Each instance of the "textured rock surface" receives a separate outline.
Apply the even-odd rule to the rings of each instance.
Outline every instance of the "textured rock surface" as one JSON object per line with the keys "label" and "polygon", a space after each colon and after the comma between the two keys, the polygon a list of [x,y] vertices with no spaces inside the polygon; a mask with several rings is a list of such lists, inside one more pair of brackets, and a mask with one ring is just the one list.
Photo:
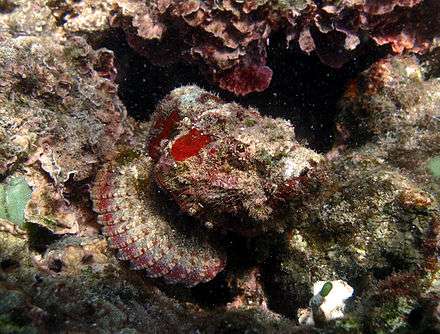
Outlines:
{"label": "textured rock surface", "polygon": [[355,147],[366,143],[364,150],[369,154],[375,156],[391,166],[398,169],[400,173],[422,185],[424,189],[430,191],[439,201],[440,191],[438,181],[429,168],[430,162],[440,155],[440,108],[439,81],[434,78],[424,80],[424,70],[413,57],[388,57],[376,63],[348,87],[347,92],[341,102],[342,111],[339,120],[339,128],[348,136],[347,143],[350,147]]}
{"label": "textured rock surface", "polygon": [[33,1],[27,0],[2,0],[0,3],[0,41],[6,36],[41,35],[46,35],[48,31],[55,32],[57,29],[57,23],[50,9],[46,6],[47,2],[46,0],[37,0]]}
{"label": "textured rock surface", "polygon": [[19,333],[33,333],[52,332],[65,333],[75,331],[83,333],[104,333],[125,332],[129,333],[162,332],[188,333],[200,331],[221,333],[232,330],[241,331],[251,329],[256,332],[265,332],[273,329],[293,333],[305,333],[300,328],[296,328],[293,322],[257,310],[222,312],[207,312],[194,305],[182,303],[168,297],[136,275],[119,267],[106,252],[101,240],[95,240],[76,238],[67,238],[52,245],[42,257],[33,251],[28,250],[28,238],[9,232],[5,232],[0,225],[0,262],[2,266],[0,273],[0,328],[2,332]]}
{"label": "textured rock surface", "polygon": [[266,65],[267,47],[273,32],[281,32],[286,36],[289,43],[293,41],[306,53],[316,51],[322,62],[334,67],[340,67],[356,55],[353,51],[365,43],[362,41],[369,38],[379,45],[390,45],[394,52],[400,53],[406,50],[423,53],[429,49],[440,29],[439,4],[436,0],[382,1],[369,0],[321,1],[265,1],[201,1],[197,0],[179,1],[164,0],[148,1],[139,0],[131,1],[116,1],[119,9],[112,18],[113,25],[121,26],[126,30],[128,41],[133,48],[154,62],[164,64],[178,60],[195,62],[222,88],[241,95],[266,89],[270,83],[272,75],[271,71]]}
{"label": "textured rock surface", "polygon": [[[307,52],[316,52],[324,62],[336,67],[355,55],[368,39],[389,45],[396,51],[425,52],[438,32],[438,0],[257,1],[118,1],[113,12],[112,1],[58,1],[0,0],[0,183],[7,188],[10,181],[18,177],[31,187],[32,195],[27,205],[16,206],[22,223],[4,215],[5,202],[0,197],[0,218],[0,238],[0,332],[13,333],[139,333],[150,332],[205,333],[386,333],[440,333],[439,233],[440,155],[439,75],[438,50],[430,51],[421,67],[415,57],[386,57],[361,74],[348,86],[335,121],[338,133],[334,149],[326,154],[328,159],[314,166],[302,160],[297,164],[279,164],[288,154],[292,159],[300,148],[306,157],[317,156],[296,141],[291,124],[261,116],[251,108],[243,108],[195,88],[175,90],[158,108],[148,144],[149,124],[124,118],[125,110],[117,96],[115,58],[108,50],[94,50],[74,34],[86,35],[90,43],[110,39],[123,62],[126,48],[110,24],[123,26],[131,46],[158,64],[189,60],[220,85],[239,95],[265,88],[272,74],[265,61],[267,45],[276,30]],[[167,176],[179,175],[179,182],[163,182],[164,188],[180,196],[184,182],[198,181],[179,203],[196,203],[206,195],[207,174],[224,181],[229,174],[254,175],[255,186],[229,190],[230,183],[220,182],[216,189],[235,193],[233,210],[230,202],[206,201],[228,212],[221,224],[201,218],[203,210],[188,218],[167,193],[140,180],[160,179],[163,173],[151,166],[164,159],[174,162]],[[353,297],[345,301],[345,318],[327,322],[316,321],[316,327],[296,326],[298,310],[308,307],[314,282],[343,280],[355,289]],[[291,176],[304,173],[308,182],[289,184],[283,196],[251,207],[288,167]],[[129,270],[127,263],[118,260],[110,246],[118,244],[120,257],[147,264],[147,273],[164,279],[151,279],[142,271]],[[154,85],[163,97],[171,85],[146,77],[136,85]],[[89,188],[94,183],[100,186],[92,194],[107,213],[93,214]],[[259,234],[249,233],[247,216],[260,217]],[[216,278],[191,288],[163,283],[175,279],[189,286],[211,278]],[[267,211],[267,221],[258,215],[262,208],[280,208],[283,214]],[[223,152],[207,149],[222,146],[228,139],[235,139]],[[269,152],[247,163],[259,147]],[[170,275],[179,262],[183,266],[178,275]],[[220,178],[214,166],[227,166]],[[183,83],[166,73],[173,86]],[[297,66],[296,59],[278,66]],[[144,235],[145,241],[133,241],[132,236]],[[218,129],[221,117],[225,120],[224,132]],[[175,166],[186,166],[191,173],[184,173]],[[275,115],[269,98],[267,111]],[[107,174],[116,183],[103,182]],[[130,71],[132,63],[127,61],[123,68]],[[274,130],[280,131],[280,137],[271,138]],[[252,99],[240,99],[240,103],[254,103]],[[98,219],[106,225],[101,232]],[[223,266],[226,252],[229,264]],[[204,209],[208,216],[216,211]],[[121,214],[124,205],[131,209]]]}
{"label": "textured rock surface", "polygon": [[108,78],[115,69],[101,67],[100,59],[109,55],[108,51],[95,52],[81,39],[63,42],[54,40],[50,37],[17,37],[0,42],[0,65],[2,69],[0,76],[0,174],[4,173],[17,162],[27,160],[39,161],[43,169],[50,174],[53,179],[61,183],[72,177],[77,181],[90,176],[97,163],[111,153],[115,142],[122,132],[121,123],[125,108],[120,104],[116,95],[116,86]]}
{"label": "textured rock surface", "polygon": [[109,16],[115,1],[111,0],[102,0],[98,1],[92,0],[50,0],[45,2],[46,4],[58,22],[62,24],[63,29],[70,34],[75,33],[85,33],[89,34],[102,32],[110,28],[109,21]]}
{"label": "textured rock surface", "polygon": [[[348,303],[351,313],[345,320],[337,322],[337,328],[350,328],[354,332],[400,331],[427,330],[438,331],[438,322],[431,320],[438,314],[431,307],[439,302],[439,266],[438,257],[440,242],[439,232],[440,212],[438,192],[438,179],[429,171],[428,162],[439,153],[438,137],[439,123],[432,120],[439,112],[438,80],[424,80],[421,69],[413,58],[395,57],[381,60],[361,75],[358,81],[349,85],[345,98],[341,102],[343,107],[339,129],[347,139],[348,150],[319,168],[310,182],[309,194],[295,206],[291,217],[293,229],[286,241],[286,253],[281,255],[277,274],[268,281],[274,292],[273,307],[287,307],[278,303],[288,296],[293,300],[302,300],[302,307],[306,307],[310,296],[305,288],[311,285],[309,281],[343,279],[354,288],[356,299]],[[408,321],[417,312],[424,314],[412,323]]]}

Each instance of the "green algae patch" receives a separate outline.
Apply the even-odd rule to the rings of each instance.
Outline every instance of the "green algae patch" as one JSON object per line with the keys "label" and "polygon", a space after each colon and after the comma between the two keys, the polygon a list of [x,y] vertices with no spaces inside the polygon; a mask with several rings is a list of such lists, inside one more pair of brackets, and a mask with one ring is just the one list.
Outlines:
{"label": "green algae patch", "polygon": [[440,156],[436,156],[432,158],[431,158],[428,163],[428,168],[430,172],[434,177],[439,178],[440,178]]}
{"label": "green algae patch", "polygon": [[24,225],[25,221],[24,213],[27,204],[31,198],[32,190],[31,188],[23,178],[19,177],[14,177],[4,184],[0,184],[0,219],[4,219],[9,221],[21,227]]}
{"label": "green algae patch", "polygon": [[326,282],[323,286],[319,294],[323,297],[325,297],[329,294],[333,287],[333,286],[331,282]]}

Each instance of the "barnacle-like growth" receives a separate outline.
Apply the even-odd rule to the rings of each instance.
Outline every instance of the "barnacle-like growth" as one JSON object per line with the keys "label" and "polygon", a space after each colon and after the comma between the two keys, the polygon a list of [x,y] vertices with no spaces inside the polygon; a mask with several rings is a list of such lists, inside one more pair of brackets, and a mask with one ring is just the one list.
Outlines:
{"label": "barnacle-like growth", "polygon": [[293,197],[307,178],[310,171],[321,159],[320,155],[302,145],[295,139],[294,128],[288,121],[261,116],[255,109],[242,107],[234,103],[226,103],[217,97],[195,86],[187,86],[175,90],[161,102],[153,117],[149,146],[150,155],[158,161],[155,168],[155,177],[161,187],[172,194],[182,210],[191,215],[213,223],[224,220],[229,215],[227,224],[231,224],[233,229],[259,228],[264,230],[269,227],[260,223],[268,220],[277,213],[277,207],[289,197]]}

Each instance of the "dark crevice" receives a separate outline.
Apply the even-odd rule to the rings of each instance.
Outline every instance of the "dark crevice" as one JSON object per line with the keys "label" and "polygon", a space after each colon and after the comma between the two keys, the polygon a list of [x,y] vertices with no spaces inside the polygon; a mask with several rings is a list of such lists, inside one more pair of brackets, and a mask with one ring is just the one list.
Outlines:
{"label": "dark crevice", "polygon": [[35,251],[43,255],[51,243],[55,243],[54,242],[61,239],[61,236],[57,235],[53,233],[48,229],[40,225],[31,223],[26,223],[25,228],[28,234],[29,240],[29,248],[33,251]]}
{"label": "dark crevice", "polygon": [[11,272],[19,268],[20,267],[20,263],[18,261],[11,259],[6,259],[0,262],[0,267],[2,271],[7,272]]}
{"label": "dark crevice", "polygon": [[168,285],[163,283],[161,279],[153,279],[155,284],[167,295],[182,302],[190,302],[204,308],[213,309],[220,307],[224,307],[242,293],[236,286],[238,282],[243,281],[241,274],[253,268],[264,266],[266,264],[274,261],[274,249],[280,244],[274,240],[279,238],[279,235],[263,236],[249,238],[232,233],[228,233],[225,235],[219,234],[219,239],[221,239],[227,254],[227,266],[214,279],[206,283],[201,283],[190,289],[179,285]]}
{"label": "dark crevice", "polygon": [[0,0],[0,14],[8,14],[13,12],[18,6],[13,1],[7,0]]}
{"label": "dark crevice", "polygon": [[119,73],[118,77],[119,95],[128,110],[128,114],[138,120],[148,120],[158,102],[173,89],[183,85],[194,84],[218,94],[227,101],[234,101],[244,105],[256,107],[262,114],[287,119],[294,124],[297,137],[306,142],[313,148],[320,152],[327,152],[334,142],[334,122],[338,102],[344,91],[347,82],[355,77],[373,62],[386,54],[387,49],[368,44],[358,51],[358,55],[340,69],[334,69],[322,64],[316,55],[308,55],[302,52],[294,45],[287,49],[283,35],[271,37],[271,46],[268,51],[268,64],[274,71],[273,79],[269,88],[261,93],[252,93],[244,97],[238,97],[230,93],[223,91],[206,79],[197,66],[182,63],[165,66],[157,66],[131,49],[125,41],[125,37],[122,31],[116,30],[96,46],[105,47],[114,51],[117,59]]}
{"label": "dark crevice", "polygon": [[57,273],[61,272],[64,265],[62,261],[58,259],[54,259],[54,260],[50,262],[48,267],[49,267],[50,270]]}

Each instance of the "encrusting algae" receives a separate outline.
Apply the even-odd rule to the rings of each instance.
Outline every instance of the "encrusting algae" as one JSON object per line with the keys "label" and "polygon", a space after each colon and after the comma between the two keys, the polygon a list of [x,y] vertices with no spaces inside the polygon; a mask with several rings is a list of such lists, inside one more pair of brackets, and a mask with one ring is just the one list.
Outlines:
{"label": "encrusting algae", "polygon": [[8,181],[4,183],[0,183],[0,219],[7,220],[19,226],[23,226],[25,222],[25,210],[26,206],[31,198],[32,190],[27,183],[26,180],[20,177],[11,177]]}

